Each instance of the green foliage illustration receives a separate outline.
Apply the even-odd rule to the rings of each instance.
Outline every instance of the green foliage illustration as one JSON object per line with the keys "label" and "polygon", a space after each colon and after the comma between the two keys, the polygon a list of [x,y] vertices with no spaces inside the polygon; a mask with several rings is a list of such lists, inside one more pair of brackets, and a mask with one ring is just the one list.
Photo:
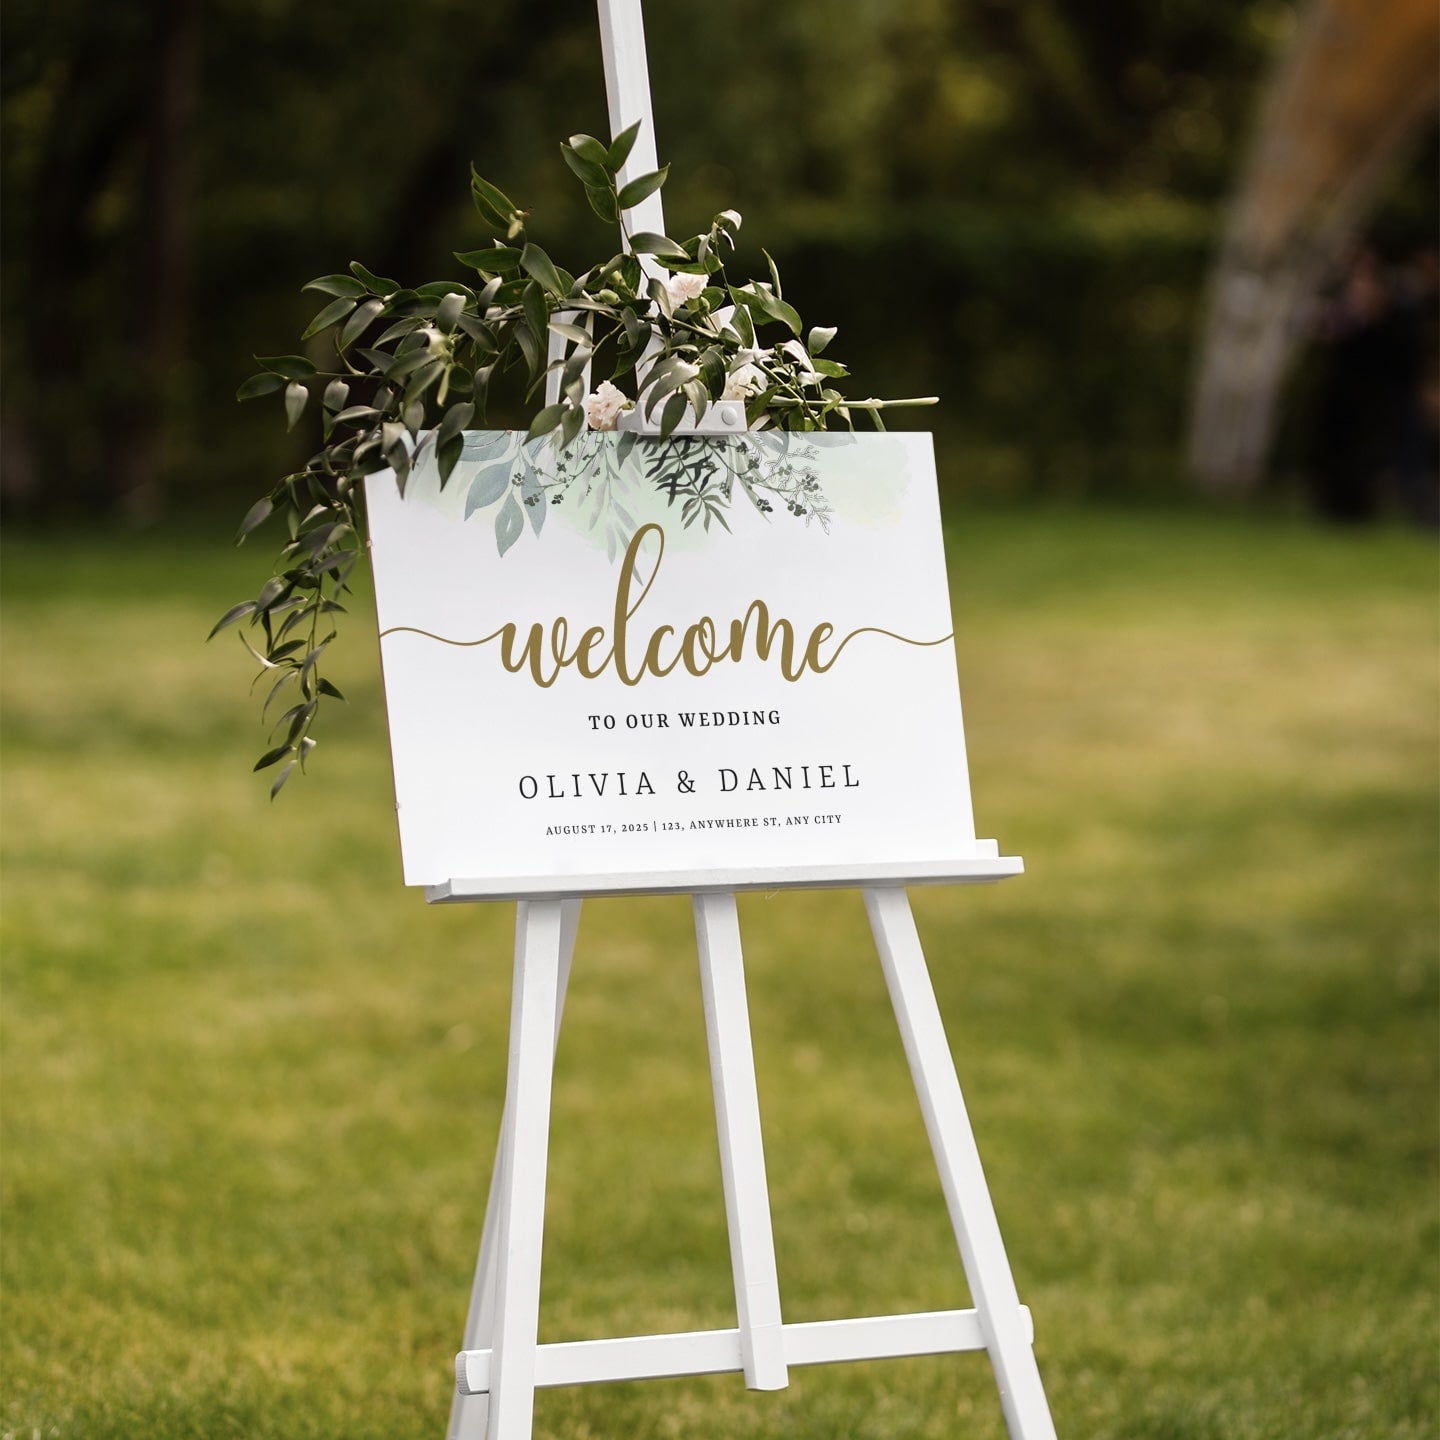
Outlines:
{"label": "green foliage illustration", "polygon": [[818,462],[820,448],[851,441],[845,431],[799,436],[789,431],[766,431],[727,436],[675,435],[666,440],[633,432],[618,433],[586,430],[564,448],[510,431],[466,433],[460,461],[448,482],[465,486],[464,519],[485,515],[493,525],[498,553],[503,556],[523,535],[526,521],[538,537],[551,507],[567,507],[579,528],[602,540],[612,561],[625,549],[638,526],[632,507],[646,492],[662,497],[683,528],[731,530],[727,517],[736,499],[747,501],[763,517],[784,513],[829,532],[833,509],[824,494]]}

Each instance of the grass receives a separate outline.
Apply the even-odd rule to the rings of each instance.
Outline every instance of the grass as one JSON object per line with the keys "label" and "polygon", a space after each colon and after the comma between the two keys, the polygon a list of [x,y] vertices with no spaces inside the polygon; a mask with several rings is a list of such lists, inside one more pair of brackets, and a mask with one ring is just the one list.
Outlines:
{"label": "grass", "polygon": [[[977,814],[1029,866],[1026,878],[983,890],[916,890],[913,899],[1060,1435],[1118,1440],[1428,1440],[1437,1430],[1437,634],[1434,548],[1408,533],[1325,534],[1276,518],[1037,511],[959,514],[950,542]],[[263,557],[177,534],[128,542],[16,536],[8,541],[4,578],[3,1314],[0,1437],[441,1437],[502,1098],[512,918],[503,905],[430,910],[400,886],[376,670],[361,608],[338,680],[353,696],[307,778],[272,807],[248,766],[261,741],[236,648],[198,643],[212,618],[259,580]],[[587,906],[557,1073],[541,1333],[547,1339],[734,1323],[693,946],[685,902],[658,898]],[[857,897],[795,894],[741,901],[785,1314],[796,1320],[965,1304],[965,1287]],[[970,1355],[797,1371],[787,1392],[747,1395],[737,1377],[544,1392],[537,1403],[537,1436],[889,1440],[1004,1434],[988,1364]]]}

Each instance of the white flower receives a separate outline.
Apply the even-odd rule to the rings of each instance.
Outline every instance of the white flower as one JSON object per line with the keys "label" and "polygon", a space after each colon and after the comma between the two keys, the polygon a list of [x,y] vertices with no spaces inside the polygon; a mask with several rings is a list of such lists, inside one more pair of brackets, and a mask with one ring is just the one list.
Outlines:
{"label": "white flower", "polygon": [[599,431],[616,430],[619,413],[631,407],[632,401],[609,380],[602,382],[583,402],[589,428]]}
{"label": "white flower", "polygon": [[765,389],[765,379],[761,371],[754,365],[747,362],[741,364],[727,374],[722,400],[743,400]]}
{"label": "white flower", "polygon": [[699,296],[705,288],[706,280],[703,275],[687,274],[673,274],[663,283],[672,308],[678,308]]}

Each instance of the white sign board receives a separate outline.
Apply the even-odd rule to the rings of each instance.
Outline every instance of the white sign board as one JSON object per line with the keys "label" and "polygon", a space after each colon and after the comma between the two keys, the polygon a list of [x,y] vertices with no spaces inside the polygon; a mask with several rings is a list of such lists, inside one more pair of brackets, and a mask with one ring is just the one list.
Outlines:
{"label": "white sign board", "polygon": [[443,490],[431,459],[416,468],[401,497],[392,474],[372,476],[367,487],[382,656],[406,884],[436,886],[464,877],[471,893],[550,893],[579,876],[588,891],[683,888],[696,873],[726,873],[736,884],[811,870],[865,877],[881,863],[963,867],[975,844],[932,448],[929,435],[823,433],[653,437],[588,431],[564,452],[511,432],[474,432]]}

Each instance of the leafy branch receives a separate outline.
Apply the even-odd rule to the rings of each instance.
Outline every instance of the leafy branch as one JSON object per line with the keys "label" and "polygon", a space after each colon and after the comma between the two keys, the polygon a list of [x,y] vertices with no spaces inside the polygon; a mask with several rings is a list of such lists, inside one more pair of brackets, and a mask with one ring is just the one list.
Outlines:
{"label": "leafy branch", "polygon": [[749,426],[814,431],[864,418],[880,429],[886,407],[933,400],[849,400],[833,385],[849,372],[826,352],[836,330],[804,327],[767,253],[768,279],[733,283],[724,270],[742,220],[732,209],[715,216],[708,230],[682,241],[627,229],[626,213],[665,184],[668,166],[621,184],[618,178],[639,132],[636,124],[606,145],[590,135],[573,135],[560,149],[597,216],[620,226],[624,249],[580,274],[570,274],[527,236],[528,213],[471,167],[470,190],[476,211],[493,234],[490,244],[455,255],[476,277],[470,285],[444,280],[409,288],[353,262],[347,272],[318,277],[303,288],[326,298],[300,339],[324,344],[326,369],[303,354],[256,357],[261,370],[239,386],[238,400],[279,395],[289,429],[318,422],[320,448],[250,508],[236,543],[273,518],[289,535],[259,595],[227,610],[210,634],[244,622],[242,637],[269,687],[262,714],[288,698],[255,769],[279,766],[272,798],[312,752],[314,725],[324,700],[344,698],[320,670],[361,549],[363,477],[389,469],[400,487],[430,448],[443,486],[461,457],[466,430],[485,424],[491,389],[510,378],[532,404],[553,377],[558,398],[536,410],[526,438],[569,447],[585,429],[614,429],[620,412],[635,407],[667,437],[689,412],[698,423],[716,400],[743,399]]}

